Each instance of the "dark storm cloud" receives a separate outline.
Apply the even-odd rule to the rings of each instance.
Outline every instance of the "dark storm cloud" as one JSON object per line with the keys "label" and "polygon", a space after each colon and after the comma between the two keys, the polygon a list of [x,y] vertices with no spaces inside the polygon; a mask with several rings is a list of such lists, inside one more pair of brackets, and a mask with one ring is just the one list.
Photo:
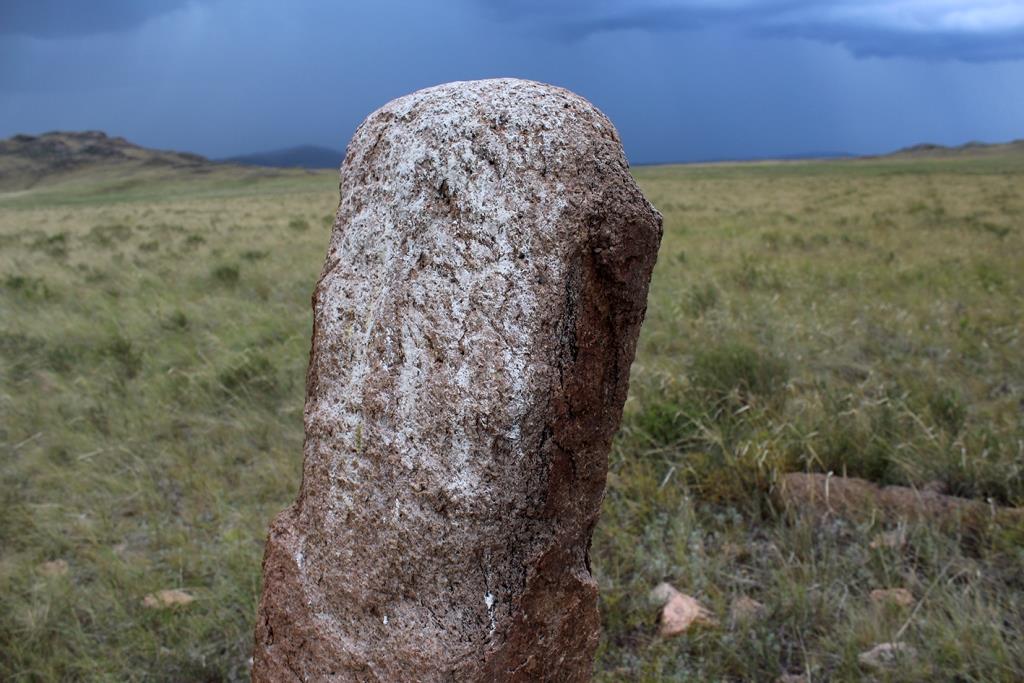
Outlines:
{"label": "dark storm cloud", "polygon": [[[881,152],[922,141],[956,144],[972,139],[1003,140],[1021,137],[1024,114],[1024,60],[1011,61],[1024,17],[1024,0],[819,0],[441,0],[155,0],[142,5],[142,0],[0,0],[0,137],[51,130],[100,129],[150,147],[195,151],[214,158],[309,143],[342,149],[361,119],[391,98],[440,82],[502,76],[529,78],[564,86],[590,99],[616,122],[631,160],[639,162],[755,157],[823,151]],[[910,53],[918,58],[885,59]]]}
{"label": "dark storm cloud", "polygon": [[4,0],[0,5],[0,34],[27,36],[39,38],[57,38],[119,32],[131,29],[149,20],[188,5],[192,0],[79,0],[73,3],[62,0]]}
{"label": "dark storm cloud", "polygon": [[1024,3],[1019,0],[890,0],[737,0],[713,3],[701,0],[669,0],[641,2],[622,0],[599,0],[590,3],[579,0],[484,0],[491,12],[503,19],[536,26],[540,31],[570,40],[580,40],[599,33],[636,30],[654,33],[676,32],[716,27],[754,37],[797,38],[844,47],[857,57],[905,57],[929,60],[957,60],[972,62],[1024,59]]}
{"label": "dark storm cloud", "polygon": [[809,23],[760,29],[760,35],[784,38],[789,37],[802,38],[824,43],[841,45],[858,57],[910,57],[927,60],[947,60],[954,59],[967,62],[981,62],[1024,59],[1024,30],[992,32],[980,35],[946,31],[929,33],[919,33],[852,26],[835,26]]}

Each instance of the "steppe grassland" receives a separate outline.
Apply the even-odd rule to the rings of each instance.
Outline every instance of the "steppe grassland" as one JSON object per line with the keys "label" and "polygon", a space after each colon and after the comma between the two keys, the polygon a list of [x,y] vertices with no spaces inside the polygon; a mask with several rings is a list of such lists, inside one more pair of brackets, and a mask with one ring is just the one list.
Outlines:
{"label": "steppe grassland", "polygon": [[[268,520],[296,490],[301,458],[303,385],[310,327],[309,297],[322,260],[336,199],[336,173],[307,178],[303,187],[271,181],[210,199],[191,198],[209,188],[204,182],[167,201],[83,199],[74,204],[2,211],[3,250],[3,442],[0,530],[0,652],[0,677],[30,680],[93,679],[241,680],[246,676],[262,545]],[[142,609],[143,595],[168,587],[185,588],[198,602],[174,614]],[[41,580],[36,563],[67,557],[68,575]]]}
{"label": "steppe grassland", "polygon": [[[1023,674],[1024,531],[997,527],[954,531],[911,525],[902,548],[870,548],[870,541],[892,524],[819,520],[778,508],[772,488],[780,471],[835,471],[883,482],[919,485],[938,480],[949,492],[1018,506],[1024,500],[1022,302],[1024,295],[1024,163],[1007,159],[847,162],[640,168],[636,174],[652,202],[664,212],[666,229],[621,434],[613,450],[607,500],[592,550],[606,631],[597,666],[600,680],[772,680],[782,673],[809,673],[812,680],[861,680],[857,653],[898,637],[919,651],[887,675],[891,680],[1020,680]],[[39,190],[0,199],[0,678],[17,680],[244,680],[268,518],[292,499],[300,478],[302,393],[310,327],[309,295],[320,267],[337,198],[336,174],[326,173],[260,177],[218,175],[159,183],[136,178],[100,183],[83,180],[67,193]],[[705,602],[720,622],[673,641],[660,641],[647,592],[664,579]],[[146,609],[142,597],[164,588],[182,588],[197,600],[178,609]],[[909,587],[916,601],[908,610],[873,606],[870,589]],[[741,594],[765,603],[765,617],[744,625],[729,618],[729,606]],[[67,572],[40,565],[65,559]]]}

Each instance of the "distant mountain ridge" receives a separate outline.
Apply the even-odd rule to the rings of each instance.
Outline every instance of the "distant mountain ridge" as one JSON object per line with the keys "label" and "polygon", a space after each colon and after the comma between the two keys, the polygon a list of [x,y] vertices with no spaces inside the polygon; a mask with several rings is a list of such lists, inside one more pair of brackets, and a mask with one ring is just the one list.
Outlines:
{"label": "distant mountain ridge", "polygon": [[19,134],[5,140],[0,140],[0,155],[11,157],[20,157],[30,162],[58,168],[71,167],[97,161],[143,161],[156,164],[183,165],[199,165],[213,163],[208,159],[198,154],[150,149],[134,144],[121,137],[111,137],[100,131],[65,132],[53,131],[36,136]]}
{"label": "distant mountain ridge", "polygon": [[228,163],[283,168],[336,169],[340,166],[344,153],[340,151],[323,147],[307,145],[230,157],[222,160]]}
{"label": "distant mountain ridge", "polygon": [[863,155],[836,151],[818,151],[790,154],[768,155],[706,159],[691,161],[663,161],[634,163],[633,166],[653,166],[682,164],[753,163],[802,161],[837,161],[850,160],[907,159],[977,157],[1024,154],[1024,138],[1002,143],[988,143],[973,141],[956,146],[948,146],[931,143],[921,143],[906,147],[887,153]]}
{"label": "distant mountain ridge", "polygon": [[[145,148],[120,137],[112,137],[101,131],[66,132],[55,131],[38,135],[19,134],[0,142],[0,192],[19,192],[39,185],[67,182],[85,174],[116,174],[125,178],[136,177],[141,173],[169,178],[182,173],[207,174],[219,169],[227,171],[247,167],[249,171],[270,174],[285,172],[280,169],[338,169],[344,155],[341,151],[309,145],[238,156],[220,160],[211,160],[199,154]],[[970,142],[957,146],[922,143],[887,154],[858,157],[840,152],[823,152],[785,155],[756,159],[732,159],[728,163],[812,160],[877,159],[980,158],[1008,155],[1024,155],[1024,138],[1005,143]]]}
{"label": "distant mountain ridge", "polygon": [[0,141],[0,190],[14,190],[28,188],[43,180],[65,175],[87,167],[109,166],[178,169],[203,169],[215,165],[209,159],[197,154],[149,149],[134,144],[121,137],[111,137],[100,131],[67,132],[55,131],[36,136],[20,134]]}
{"label": "distant mountain ridge", "polygon": [[783,161],[805,161],[850,159],[857,158],[856,154],[839,151],[812,151],[808,152],[772,155],[762,155],[742,157],[722,157],[706,158],[684,161],[659,161],[631,162],[631,166],[655,166],[685,164],[720,164],[749,163]]}
{"label": "distant mountain ridge", "polygon": [[996,154],[1015,153],[1024,153],[1024,139],[1019,139],[1004,143],[987,143],[972,141],[956,146],[948,146],[930,143],[922,143],[900,149],[894,152],[880,156],[887,157],[903,157],[922,158],[968,156],[978,155],[985,156]]}

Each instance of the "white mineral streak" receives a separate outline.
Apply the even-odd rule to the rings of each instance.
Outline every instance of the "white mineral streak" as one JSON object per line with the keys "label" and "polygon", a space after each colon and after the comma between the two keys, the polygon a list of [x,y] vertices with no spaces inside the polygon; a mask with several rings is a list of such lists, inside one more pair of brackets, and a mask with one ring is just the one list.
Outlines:
{"label": "white mineral streak", "polygon": [[[554,254],[535,260],[533,240],[540,236],[558,240],[559,219],[567,207],[561,191],[550,193],[542,177],[526,168],[540,154],[554,165],[567,151],[560,137],[576,109],[559,107],[545,113],[551,122],[529,146],[512,149],[486,119],[466,120],[466,98],[495,97],[465,84],[450,84],[448,98],[426,90],[394,101],[367,118],[409,118],[415,109],[415,124],[384,126],[381,135],[356,133],[346,155],[362,161],[377,153],[375,167],[391,169],[370,188],[342,185],[338,221],[348,220],[347,230],[334,230],[329,248],[337,264],[325,272],[317,305],[334,307],[340,315],[321,317],[324,337],[350,337],[351,356],[337,359],[342,368],[319,401],[307,407],[306,424],[332,428],[331,460],[320,467],[338,473],[325,521],[328,526],[342,524],[353,507],[361,504],[348,493],[363,482],[359,440],[376,439],[410,471],[425,465],[449,474],[448,495],[473,509],[473,498],[488,499],[493,493],[481,480],[470,431],[482,405],[493,409],[487,417],[508,440],[512,453],[522,458],[519,424],[532,403],[524,378],[545,373],[545,359],[531,356],[533,328],[520,322],[534,320],[540,305],[534,294],[537,273],[554,282],[562,280],[562,261]],[[362,424],[363,385],[374,372],[374,356],[365,352],[377,334],[386,333],[385,350],[397,368],[397,385],[392,389],[394,425]],[[519,93],[508,92],[508,119],[498,122],[504,132],[534,129],[535,107],[515,107],[525,85],[518,81]],[[442,193],[458,204],[461,225],[447,223],[425,207],[438,199],[428,193]],[[423,439],[419,419],[443,419],[451,428],[445,443]],[[419,514],[423,499],[410,490],[395,492],[394,513]],[[378,321],[400,307],[392,305],[398,292],[406,294],[400,330],[381,330]],[[447,403],[436,406],[437,382],[446,382]],[[435,359],[434,353],[456,348],[462,352]],[[528,220],[517,220],[525,207],[532,207]],[[345,258],[353,253],[362,256],[358,263]]]}
{"label": "white mineral streak", "polygon": [[489,633],[493,634],[496,628],[496,619],[494,605],[495,607],[495,598],[490,592],[486,592],[484,598],[484,602],[487,609],[490,622]]}
{"label": "white mineral streak", "polygon": [[[347,155],[362,159],[381,149],[377,165],[393,169],[380,179],[373,193],[390,198],[385,202],[348,196],[343,185],[340,214],[357,205],[348,230],[334,232],[329,249],[343,260],[325,276],[322,302],[334,301],[340,310],[364,311],[362,319],[324,319],[325,335],[353,334],[352,349],[367,349],[385,302],[406,287],[411,302],[399,339],[388,338],[387,349],[400,357],[395,412],[400,419],[386,444],[409,469],[438,457],[437,444],[417,440],[416,417],[431,388],[424,382],[433,359],[423,327],[430,327],[441,349],[458,343],[466,355],[445,358],[443,376],[455,377],[450,403],[442,408],[452,430],[446,470],[459,473],[451,482],[452,494],[465,498],[488,495],[487,487],[480,487],[467,430],[478,406],[506,403],[504,411],[489,417],[502,425],[514,451],[521,453],[518,426],[529,403],[523,379],[545,360],[529,357],[532,330],[518,322],[534,318],[538,304],[531,281],[541,269],[550,280],[561,280],[561,261],[553,257],[535,263],[531,241],[538,232],[555,239],[559,218],[566,207],[560,192],[551,196],[534,175],[521,172],[535,150],[513,154],[484,119],[472,123],[471,137],[482,137],[484,144],[467,139],[464,98],[478,96],[464,83],[445,86],[454,96],[439,99],[426,90],[394,101],[376,113],[402,118],[417,110],[416,127],[390,126],[381,138],[356,134]],[[346,426],[338,434],[349,449],[337,449],[329,467],[354,483],[361,481],[353,434],[361,419],[361,386],[373,369],[366,354],[343,359],[345,374],[307,417],[307,421]],[[459,233],[422,209],[436,190],[447,193],[472,220],[471,233]],[[545,157],[565,153],[555,140],[573,109],[552,110],[552,124],[534,144],[543,148]],[[536,111],[512,108],[503,126],[508,130],[529,129]],[[341,493],[337,494],[332,519],[343,519],[353,499]],[[515,223],[515,217],[529,205],[537,206],[528,229]],[[366,263],[344,263],[344,254],[362,253]],[[357,268],[376,274],[374,280],[352,278]],[[431,310],[439,302],[451,302],[448,310]],[[472,336],[460,337],[466,329],[479,330]],[[425,144],[425,139],[437,140],[441,145]]]}

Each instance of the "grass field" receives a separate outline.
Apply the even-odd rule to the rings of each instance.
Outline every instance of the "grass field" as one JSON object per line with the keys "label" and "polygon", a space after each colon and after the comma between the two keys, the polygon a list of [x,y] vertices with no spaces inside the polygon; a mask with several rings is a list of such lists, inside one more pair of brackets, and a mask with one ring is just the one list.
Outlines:
{"label": "grass field", "polygon": [[[906,544],[873,548],[871,541],[897,524],[880,516],[860,524],[780,509],[773,487],[783,471],[831,471],[885,483],[940,486],[950,493],[1003,505],[1024,505],[1024,155],[973,159],[893,160],[639,168],[636,173],[647,195],[665,215],[665,232],[622,429],[613,449],[607,498],[593,546],[593,567],[601,586],[604,635],[597,665],[598,680],[773,680],[786,672],[814,680],[1020,681],[1024,675],[1024,529],[992,524],[983,528],[898,527]],[[216,172],[199,176],[102,176],[0,196],[0,681],[246,679],[263,542],[270,517],[294,498],[300,472],[303,387],[311,323],[309,297],[321,264],[337,199],[337,174]],[[672,640],[660,640],[648,592],[663,580],[703,601],[720,622]],[[858,664],[857,653],[896,639],[918,650],[888,672],[870,674]],[[184,589],[196,601],[170,609],[147,609],[143,597],[161,589]],[[907,608],[874,605],[871,589],[906,587],[915,599]],[[764,616],[748,622],[730,618],[730,604],[742,594],[766,605]]]}

